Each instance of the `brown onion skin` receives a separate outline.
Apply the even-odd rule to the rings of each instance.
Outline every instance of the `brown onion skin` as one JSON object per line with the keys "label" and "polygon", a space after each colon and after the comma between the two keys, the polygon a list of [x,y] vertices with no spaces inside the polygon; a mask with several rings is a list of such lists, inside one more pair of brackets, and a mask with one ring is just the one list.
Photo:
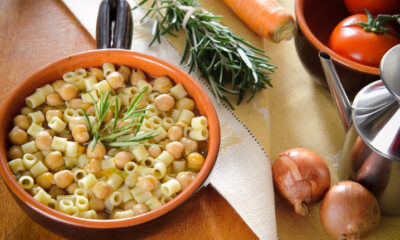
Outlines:
{"label": "brown onion skin", "polygon": [[[275,190],[277,192],[292,205],[293,205],[297,214],[304,216],[309,214],[309,209],[311,205],[321,200],[325,193],[329,188],[331,179],[328,167],[322,158],[317,154],[309,150],[302,148],[295,148],[282,152],[274,163],[272,168]],[[291,162],[291,169],[288,165],[288,161]],[[298,171],[292,167],[297,166]]]}
{"label": "brown onion skin", "polygon": [[330,187],[323,200],[320,209],[320,218],[322,226],[329,235],[336,239],[350,240],[360,239],[360,237],[364,236],[376,228],[379,222],[380,216],[380,211],[378,203],[375,197],[364,187],[360,184],[352,181],[342,181]]}

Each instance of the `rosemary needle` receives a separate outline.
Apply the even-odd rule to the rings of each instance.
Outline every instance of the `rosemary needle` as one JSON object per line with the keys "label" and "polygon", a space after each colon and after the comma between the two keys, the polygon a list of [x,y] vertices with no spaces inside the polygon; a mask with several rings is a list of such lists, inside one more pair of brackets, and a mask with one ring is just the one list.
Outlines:
{"label": "rosemary needle", "polygon": [[201,75],[210,85],[212,90],[218,101],[223,100],[232,108],[234,107],[227,98],[227,94],[236,95],[238,105],[241,103],[246,93],[250,94],[247,103],[251,100],[257,92],[271,85],[269,75],[273,72],[276,67],[268,63],[269,58],[263,50],[257,48],[239,36],[234,33],[228,28],[219,23],[220,16],[216,16],[200,7],[199,3],[194,0],[153,0],[149,8],[142,6],[150,0],[142,0],[134,9],[141,6],[146,10],[146,14],[141,20],[143,24],[153,18],[154,21],[152,30],[153,38],[150,44],[151,45],[156,41],[160,42],[160,37],[164,35],[170,35],[175,36],[173,31],[184,30],[186,38],[181,63],[185,62],[189,68],[189,72],[195,71],[199,71]]}

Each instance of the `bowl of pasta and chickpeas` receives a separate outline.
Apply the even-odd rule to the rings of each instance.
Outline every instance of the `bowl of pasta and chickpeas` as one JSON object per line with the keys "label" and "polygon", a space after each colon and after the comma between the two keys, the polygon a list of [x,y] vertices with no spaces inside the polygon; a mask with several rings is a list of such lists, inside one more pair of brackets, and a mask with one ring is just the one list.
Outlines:
{"label": "bowl of pasta and chickpeas", "polygon": [[89,51],[70,56],[51,63],[21,83],[3,104],[0,110],[0,174],[19,205],[31,216],[42,224],[55,223],[68,226],[75,230],[90,229],[113,229],[130,227],[150,221],[169,212],[193,195],[205,182],[215,162],[218,153],[220,137],[218,118],[211,101],[198,83],[177,67],[153,57],[125,50],[114,50]]}

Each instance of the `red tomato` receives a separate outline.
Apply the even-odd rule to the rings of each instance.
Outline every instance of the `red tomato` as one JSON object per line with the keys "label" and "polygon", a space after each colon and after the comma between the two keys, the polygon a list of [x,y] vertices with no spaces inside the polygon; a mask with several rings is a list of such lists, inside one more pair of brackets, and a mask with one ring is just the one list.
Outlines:
{"label": "red tomato", "polygon": [[389,33],[374,33],[365,31],[359,24],[349,25],[350,24],[358,21],[367,22],[367,16],[364,14],[356,14],[342,20],[335,28],[331,34],[328,45],[333,51],[342,56],[353,61],[370,66],[379,67],[381,59],[386,52],[395,45],[400,44],[400,39],[394,35]]}
{"label": "red tomato", "polygon": [[400,0],[344,0],[344,2],[347,8],[350,12],[354,14],[357,13],[365,13],[364,9],[368,9],[372,14],[390,14],[399,13],[400,7]]}

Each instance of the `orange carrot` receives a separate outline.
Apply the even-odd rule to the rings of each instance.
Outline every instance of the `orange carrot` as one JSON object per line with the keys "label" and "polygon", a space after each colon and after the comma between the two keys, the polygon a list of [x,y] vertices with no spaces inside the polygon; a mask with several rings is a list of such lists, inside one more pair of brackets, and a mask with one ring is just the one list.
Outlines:
{"label": "orange carrot", "polygon": [[248,27],[258,34],[275,42],[278,42],[282,40],[288,40],[292,38],[296,27],[293,17],[282,5],[275,0],[223,0],[244,22]]}

